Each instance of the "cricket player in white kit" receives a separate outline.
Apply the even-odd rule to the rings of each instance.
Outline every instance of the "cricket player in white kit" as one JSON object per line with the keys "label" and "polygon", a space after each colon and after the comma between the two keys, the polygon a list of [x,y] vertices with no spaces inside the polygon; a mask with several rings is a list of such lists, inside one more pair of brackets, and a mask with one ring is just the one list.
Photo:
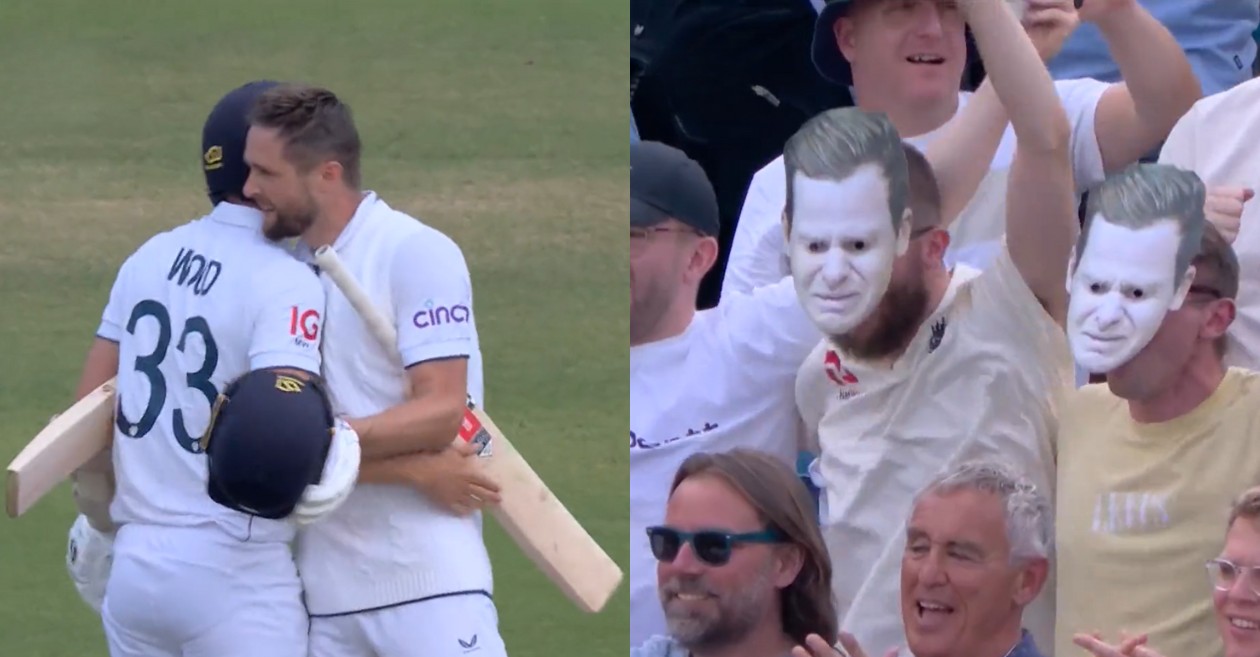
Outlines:
{"label": "cricket player in white kit", "polygon": [[[217,504],[207,494],[207,461],[199,443],[220,390],[251,370],[274,368],[318,374],[324,292],[314,272],[265,235],[264,216],[243,198],[246,113],[255,98],[274,83],[251,83],[225,96],[210,115],[203,133],[203,164],[214,209],[211,214],[151,238],[123,263],[113,286],[78,389],[80,397],[116,374],[117,400],[112,466],[117,488],[105,518],[95,518],[88,533],[115,528],[111,571],[96,574],[107,579],[101,613],[111,657],[306,657],[308,620],[301,596],[301,584],[289,545],[297,532],[294,523],[248,515]],[[97,532],[91,549],[108,549],[108,535]]]}
{"label": "cricket player in white kit", "polygon": [[[311,619],[311,657],[449,657],[505,655],[492,596],[491,564],[482,537],[480,515],[472,512],[494,499],[496,487],[477,474],[475,457],[454,446],[468,394],[480,403],[483,398],[482,366],[474,320],[470,276],[461,250],[448,236],[387,205],[375,193],[360,191],[360,141],[348,106],[326,89],[291,85],[264,93],[252,115],[245,158],[252,170],[244,190],[277,226],[303,238],[300,254],[330,244],[378,308],[394,321],[399,340],[394,354],[383,349],[333,282],[323,277],[328,299],[324,346],[324,374],[334,407],[358,432],[364,452],[359,485],[342,507],[298,536],[297,556]],[[430,452],[433,467],[423,475],[399,472],[394,456]]]}

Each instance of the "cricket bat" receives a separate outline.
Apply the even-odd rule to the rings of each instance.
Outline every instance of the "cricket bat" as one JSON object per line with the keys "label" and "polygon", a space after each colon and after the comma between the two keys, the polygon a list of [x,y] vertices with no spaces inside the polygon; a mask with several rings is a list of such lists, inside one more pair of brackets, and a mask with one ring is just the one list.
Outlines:
{"label": "cricket bat", "polygon": [[115,379],[111,378],[56,417],[38,433],[7,467],[6,512],[12,518],[19,518],[44,496],[103,450],[111,446],[113,438]]}
{"label": "cricket bat", "polygon": [[[484,411],[469,399],[458,438],[477,445],[488,476],[500,486],[502,502],[492,508],[492,514],[517,545],[550,580],[579,608],[590,613],[601,611],[624,577],[622,571],[556,497]],[[314,260],[346,297],[379,343],[389,352],[396,355],[397,329],[371,301],[331,248],[325,245],[316,251]]]}

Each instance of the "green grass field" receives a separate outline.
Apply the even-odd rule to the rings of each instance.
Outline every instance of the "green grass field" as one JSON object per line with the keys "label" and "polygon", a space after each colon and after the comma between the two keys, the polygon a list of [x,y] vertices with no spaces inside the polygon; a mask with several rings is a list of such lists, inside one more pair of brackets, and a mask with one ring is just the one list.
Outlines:
{"label": "green grass field", "polygon": [[[447,232],[462,245],[472,270],[491,412],[544,479],[617,561],[626,567],[628,483],[624,434],[628,409],[627,270],[623,227],[628,165],[624,3],[572,0],[283,1],[5,0],[0,6],[0,306],[0,460],[7,463],[50,416],[67,406],[117,266],[147,236],[208,212],[199,170],[200,124],[219,95],[248,80],[267,77],[316,83],[332,88],[353,105],[365,145],[364,181],[388,202]],[[64,569],[65,536],[74,514],[65,485],[20,520],[0,519],[0,654],[29,657],[107,655],[98,618],[78,599]],[[625,655],[628,613],[625,586],[601,615],[584,615],[568,603],[488,519],[502,632],[514,657]]]}

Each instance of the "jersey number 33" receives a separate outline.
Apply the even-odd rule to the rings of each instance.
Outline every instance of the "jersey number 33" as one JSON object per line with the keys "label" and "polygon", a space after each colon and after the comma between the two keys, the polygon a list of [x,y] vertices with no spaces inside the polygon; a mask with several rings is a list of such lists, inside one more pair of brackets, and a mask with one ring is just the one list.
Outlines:
{"label": "jersey number 33", "polygon": [[[125,435],[139,440],[151,431],[166,405],[168,388],[166,379],[160,368],[168,355],[173,336],[170,315],[166,307],[158,301],[150,299],[139,302],[133,310],[125,330],[134,335],[138,322],[147,317],[155,319],[160,333],[152,353],[136,356],[133,369],[148,378],[150,393],[144,412],[137,422],[125,417],[120,403],[116,415],[116,427]],[[205,349],[203,362],[198,369],[185,375],[185,385],[204,394],[208,404],[213,406],[218,393],[211,380],[218,363],[218,349],[207,321],[202,316],[192,316],[185,321],[174,348],[184,353],[188,337],[195,334],[202,339]],[[195,454],[202,453],[198,437],[191,436],[185,425],[183,409],[177,408],[172,411],[172,431],[180,447],[186,451]]]}

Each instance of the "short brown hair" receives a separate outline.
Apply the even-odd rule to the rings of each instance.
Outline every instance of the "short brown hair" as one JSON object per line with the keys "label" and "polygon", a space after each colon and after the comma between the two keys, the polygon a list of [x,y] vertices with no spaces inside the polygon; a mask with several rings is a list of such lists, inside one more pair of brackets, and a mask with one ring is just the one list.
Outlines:
{"label": "short brown hair", "polygon": [[939,226],[941,222],[941,209],[942,203],[938,181],[929,161],[917,148],[904,141],[902,146],[908,168],[909,205],[911,212],[911,229],[915,231]]}
{"label": "short brown hair", "polygon": [[303,173],[328,160],[339,162],[344,172],[342,177],[348,185],[356,189],[360,186],[361,141],[349,106],[328,89],[305,85],[288,84],[275,87],[262,94],[251,111],[250,125],[277,130],[285,142],[285,155]]}
{"label": "short brown hair", "polygon": [[815,517],[814,504],[805,486],[789,467],[765,453],[748,449],[738,448],[722,453],[696,453],[686,459],[677,472],[670,489],[671,494],[686,479],[702,475],[717,476],[745,497],[766,525],[788,537],[788,542],[803,551],[802,568],[793,582],[780,592],[782,630],[802,646],[808,634],[817,633],[832,645],[838,640],[837,614],[831,588],[832,566]]}
{"label": "short brown hair", "polygon": [[[1236,254],[1230,243],[1212,223],[1205,221],[1199,249],[1192,261],[1195,271],[1194,286],[1215,292],[1225,299],[1236,300],[1239,285],[1240,267]],[[1228,344],[1228,334],[1218,337],[1213,343],[1218,356],[1225,357]]]}
{"label": "short brown hair", "polygon": [[1260,485],[1246,490],[1233,501],[1226,529],[1230,530],[1238,519],[1245,519],[1255,522],[1260,520]]}

